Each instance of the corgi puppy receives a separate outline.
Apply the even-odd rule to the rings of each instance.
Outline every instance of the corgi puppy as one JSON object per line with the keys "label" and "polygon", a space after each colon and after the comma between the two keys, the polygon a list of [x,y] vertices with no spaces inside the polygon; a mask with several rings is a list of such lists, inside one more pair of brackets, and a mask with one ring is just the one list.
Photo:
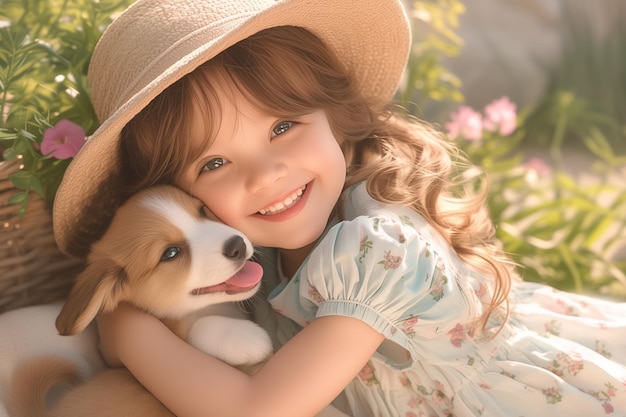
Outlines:
{"label": "corgi puppy", "polygon": [[[119,208],[110,226],[100,240],[93,245],[86,268],[78,277],[56,321],[56,327],[61,335],[71,335],[81,332],[99,313],[112,311],[120,302],[130,303],[162,320],[173,332],[199,349],[234,366],[246,366],[262,363],[272,352],[272,343],[266,332],[247,318],[235,302],[245,300],[253,296],[259,288],[263,271],[259,265],[251,261],[253,246],[243,234],[210,218],[200,201],[172,186],[163,185],[149,188],[135,195]],[[11,417],[53,417],[174,416],[125,369],[108,369],[82,384],[76,364],[66,358],[51,356],[31,359],[16,367],[5,401]],[[51,408],[47,403],[50,392],[59,384],[72,385]]]}

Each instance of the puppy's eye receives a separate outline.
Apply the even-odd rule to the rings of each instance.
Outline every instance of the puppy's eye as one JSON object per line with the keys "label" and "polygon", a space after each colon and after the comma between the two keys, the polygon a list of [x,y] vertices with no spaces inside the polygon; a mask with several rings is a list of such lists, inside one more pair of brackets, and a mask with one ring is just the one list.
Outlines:
{"label": "puppy's eye", "polygon": [[181,248],[177,246],[170,246],[165,250],[161,256],[161,261],[169,261],[174,259],[180,254],[181,250]]}

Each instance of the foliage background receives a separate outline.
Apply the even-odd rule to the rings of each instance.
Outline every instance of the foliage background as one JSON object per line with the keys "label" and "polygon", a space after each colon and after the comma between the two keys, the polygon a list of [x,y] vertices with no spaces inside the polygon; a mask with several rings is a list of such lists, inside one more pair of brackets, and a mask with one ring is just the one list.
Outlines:
{"label": "foliage background", "polygon": [[[616,92],[626,73],[622,66],[605,76],[603,87],[585,91],[581,80],[590,75],[580,68],[600,69],[625,63],[626,31],[622,30],[614,44],[599,47],[591,42],[577,16],[571,16],[575,48],[564,51],[562,62],[545,97],[535,107],[520,109],[517,130],[512,136],[487,135],[479,142],[455,139],[472,160],[486,171],[491,186],[490,205],[498,236],[504,247],[520,265],[519,270],[524,279],[545,282],[558,288],[584,293],[600,294],[626,300],[626,257],[625,253],[626,205],[626,185],[610,180],[616,171],[626,166],[626,159],[620,155],[625,131],[617,109],[623,109],[624,89]],[[62,174],[69,161],[46,158],[38,151],[43,131],[65,118],[82,126],[88,135],[96,129],[97,121],[90,103],[86,75],[91,52],[110,19],[129,4],[131,0],[0,0],[0,146],[3,160],[22,159],[23,169],[11,178],[19,191],[12,200],[18,210],[25,211],[27,192],[37,192],[50,204]],[[417,33],[404,84],[397,98],[419,117],[426,104],[439,103],[458,106],[464,102],[459,78],[441,64],[441,58],[458,54],[464,43],[457,33],[459,19],[466,8],[461,0],[420,0],[411,2],[409,9],[416,23],[430,30]],[[595,160],[593,180],[583,183],[566,172],[561,148],[566,141],[574,141]],[[549,171],[540,172],[526,163],[524,151],[529,143],[540,146],[548,157]],[[442,127],[446,120],[430,120]]]}
{"label": "foliage background", "polygon": [[87,70],[92,51],[101,34],[113,15],[129,5],[131,0],[0,0],[0,106],[3,115],[0,124],[0,147],[3,151],[2,158],[8,160],[19,158],[23,160],[24,169],[10,177],[20,190],[11,201],[19,205],[22,212],[26,210],[28,192],[33,191],[42,196],[48,204],[52,202],[63,172],[70,161],[44,158],[39,149],[44,130],[67,118],[83,127],[88,135],[97,128],[98,122],[89,98]]}
{"label": "foliage background", "polygon": [[[477,165],[485,168],[491,185],[490,206],[498,236],[505,248],[520,265],[519,271],[525,280],[545,282],[558,288],[581,293],[603,294],[612,298],[626,299],[626,182],[624,178],[614,178],[617,172],[626,172],[625,103],[626,89],[622,88],[626,74],[626,32],[620,24],[604,44],[599,45],[593,39],[584,18],[569,8],[563,26],[569,40],[564,46],[559,65],[550,75],[550,82],[544,97],[535,105],[520,110],[517,130],[512,137],[506,138],[496,135],[485,136],[480,143],[460,139],[459,145]],[[425,38],[415,40],[415,48],[410,60],[406,82],[399,97],[406,103],[417,102],[416,113],[429,101],[462,104],[461,81],[441,65],[441,57],[455,57],[463,47],[463,40],[456,35],[460,17],[466,10],[461,0],[424,0],[412,2],[413,16],[419,25],[427,28]],[[571,174],[563,153],[564,144],[580,148],[593,161],[590,174],[586,179]],[[529,149],[539,149],[550,171],[537,172],[524,153]],[[434,120],[442,125],[446,120]]]}

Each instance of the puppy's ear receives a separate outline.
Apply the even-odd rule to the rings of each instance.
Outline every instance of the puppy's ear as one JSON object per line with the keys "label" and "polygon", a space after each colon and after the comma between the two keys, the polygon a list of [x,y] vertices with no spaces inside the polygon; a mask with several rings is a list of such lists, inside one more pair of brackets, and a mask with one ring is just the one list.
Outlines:
{"label": "puppy's ear", "polygon": [[61,335],[71,335],[81,332],[95,317],[99,311],[111,311],[122,301],[123,289],[126,274],[124,269],[110,260],[100,260],[89,264],[85,270],[79,275],[63,307],[56,320],[56,327]]}

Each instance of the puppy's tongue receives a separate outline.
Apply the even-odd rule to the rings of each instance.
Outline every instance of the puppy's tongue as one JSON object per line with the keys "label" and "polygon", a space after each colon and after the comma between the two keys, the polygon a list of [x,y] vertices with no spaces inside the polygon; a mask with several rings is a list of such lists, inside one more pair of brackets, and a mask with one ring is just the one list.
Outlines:
{"label": "puppy's tongue", "polygon": [[250,261],[246,261],[243,267],[237,273],[227,280],[219,284],[207,287],[197,288],[191,291],[191,294],[197,296],[205,294],[220,292],[225,292],[228,294],[234,294],[250,290],[261,280],[263,273],[262,267],[258,264]]}
{"label": "puppy's tongue", "polygon": [[242,269],[239,271],[232,277],[223,283],[233,286],[241,288],[245,288],[250,287],[257,284],[261,280],[263,273],[262,267],[257,263],[249,261],[246,261]]}

